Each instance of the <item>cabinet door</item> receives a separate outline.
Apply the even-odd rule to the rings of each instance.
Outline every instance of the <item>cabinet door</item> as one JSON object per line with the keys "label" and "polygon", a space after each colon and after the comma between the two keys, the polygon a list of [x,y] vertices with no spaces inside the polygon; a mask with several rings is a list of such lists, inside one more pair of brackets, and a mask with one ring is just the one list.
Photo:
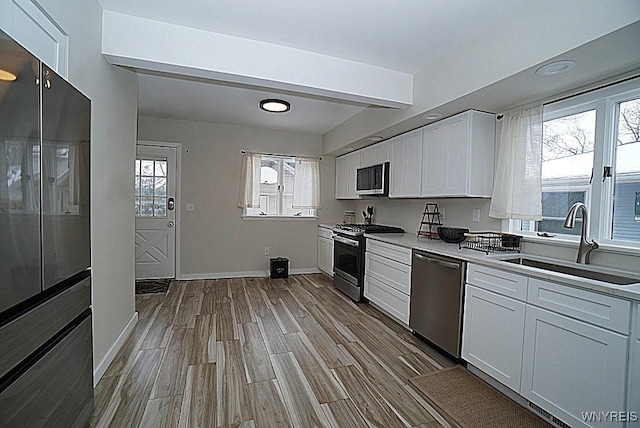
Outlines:
{"label": "cabinet door", "polygon": [[423,161],[422,196],[462,196],[468,194],[468,179],[469,169],[468,165],[469,155],[468,147],[469,143],[469,113],[463,113],[424,128],[423,155]]}
{"label": "cabinet door", "polygon": [[318,268],[325,273],[329,275],[333,275],[333,240],[322,237],[318,237]]}
{"label": "cabinet door", "polygon": [[360,166],[360,151],[336,158],[336,184],[335,199],[357,199],[359,198],[356,192],[356,171]]}
{"label": "cabinet door", "polygon": [[390,197],[420,197],[422,170],[422,130],[419,129],[414,131],[407,133],[390,140],[390,160],[391,166],[390,181]]}
{"label": "cabinet door", "polygon": [[[630,371],[629,376],[630,386],[629,384],[628,403],[627,410],[636,412],[635,417],[640,419],[640,303],[636,303],[634,308],[635,312],[635,333],[632,339],[631,350],[629,360]],[[640,421],[636,420],[634,423],[628,426],[640,427]]]}
{"label": "cabinet door", "polygon": [[387,141],[381,142],[365,148],[361,150],[361,167],[366,167],[379,164],[384,163],[389,161],[389,145]]}
{"label": "cabinet door", "polygon": [[[630,381],[628,398],[628,404],[627,409],[630,411],[636,411],[636,418],[640,417],[640,338],[633,339],[630,361],[631,372],[629,378]],[[636,419],[635,423],[640,425],[640,422]],[[629,425],[633,427],[637,425]]]}
{"label": "cabinet door", "polygon": [[335,178],[335,199],[344,199],[348,198],[348,189],[349,167],[349,158],[345,156],[341,156],[336,158]]}
{"label": "cabinet door", "polygon": [[356,193],[356,187],[357,169],[361,167],[361,154],[359,151],[347,155],[349,162],[347,189],[347,195],[349,199],[358,199],[359,197]]}
{"label": "cabinet door", "polygon": [[466,289],[463,326],[462,358],[516,392],[520,391],[525,315],[526,304],[467,284]]}
{"label": "cabinet door", "polygon": [[[627,381],[627,355],[629,338],[619,334],[532,306],[526,306],[524,352],[522,372],[521,395],[572,426],[591,426],[583,421],[582,412],[623,411],[625,407],[625,393]],[[593,422],[597,427],[610,425],[602,422]],[[612,426],[619,426],[619,422],[614,422]]]}

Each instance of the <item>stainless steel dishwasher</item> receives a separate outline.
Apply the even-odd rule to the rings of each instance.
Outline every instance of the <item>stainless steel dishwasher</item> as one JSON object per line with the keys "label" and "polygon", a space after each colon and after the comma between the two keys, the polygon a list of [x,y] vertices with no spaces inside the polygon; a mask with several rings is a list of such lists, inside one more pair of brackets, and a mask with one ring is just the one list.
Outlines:
{"label": "stainless steel dishwasher", "polygon": [[413,250],[412,262],[411,291],[409,326],[418,334],[439,347],[455,358],[460,358],[464,280],[466,262],[456,259],[433,254],[421,251]]}

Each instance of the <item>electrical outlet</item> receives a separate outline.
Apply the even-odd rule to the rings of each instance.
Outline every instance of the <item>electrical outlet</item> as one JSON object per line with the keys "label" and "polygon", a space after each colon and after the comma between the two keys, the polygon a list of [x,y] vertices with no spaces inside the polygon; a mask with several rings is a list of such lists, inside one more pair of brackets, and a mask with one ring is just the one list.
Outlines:
{"label": "electrical outlet", "polygon": [[195,211],[195,205],[193,204],[186,204],[186,210],[187,212],[191,212]]}
{"label": "electrical outlet", "polygon": [[481,222],[480,221],[480,210],[478,209],[473,209],[472,218],[472,222],[477,223]]}
{"label": "electrical outlet", "polygon": [[264,254],[265,256],[269,256],[270,252],[270,250],[268,246],[266,247],[264,247]]}

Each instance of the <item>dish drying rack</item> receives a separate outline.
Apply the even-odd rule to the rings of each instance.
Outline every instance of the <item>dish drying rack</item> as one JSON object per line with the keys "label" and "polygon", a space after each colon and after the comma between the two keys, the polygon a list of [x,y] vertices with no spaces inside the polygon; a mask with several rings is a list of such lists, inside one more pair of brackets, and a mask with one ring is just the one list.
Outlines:
{"label": "dish drying rack", "polygon": [[465,233],[466,240],[460,243],[459,244],[459,248],[466,248],[485,252],[486,254],[497,251],[514,251],[521,252],[521,246],[522,236],[518,235],[498,232],[475,232],[473,233]]}

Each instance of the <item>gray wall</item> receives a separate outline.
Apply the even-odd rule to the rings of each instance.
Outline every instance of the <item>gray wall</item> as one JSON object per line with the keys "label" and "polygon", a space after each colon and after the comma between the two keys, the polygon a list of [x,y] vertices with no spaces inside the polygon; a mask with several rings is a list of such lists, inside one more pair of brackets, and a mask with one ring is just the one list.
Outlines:
{"label": "gray wall", "polygon": [[[236,206],[239,182],[240,150],[268,153],[313,156],[321,156],[322,144],[320,136],[248,127],[145,117],[139,117],[138,140],[182,143],[181,183],[181,199],[178,203],[180,211],[180,241],[179,246],[180,278],[200,278],[266,272],[269,267],[269,258],[279,256],[290,258],[290,270],[305,271],[314,270],[317,266],[316,229],[318,222],[333,223],[342,218],[342,213],[349,205],[334,199],[335,158],[325,156],[321,163],[321,175],[322,207],[319,211],[319,221],[299,219],[276,219],[242,220],[242,210]],[[186,203],[195,203],[195,212],[185,212]],[[264,256],[264,246],[270,247],[270,256]]]}
{"label": "gray wall", "polygon": [[62,2],[54,0],[37,1],[69,37],[69,81],[92,100],[92,149],[91,156],[92,228],[93,319],[94,369],[101,363],[122,331],[134,314],[134,229],[133,194],[133,160],[135,156],[135,146],[137,103],[137,80],[135,74],[107,63],[101,53],[102,10],[95,0],[71,0]]}

